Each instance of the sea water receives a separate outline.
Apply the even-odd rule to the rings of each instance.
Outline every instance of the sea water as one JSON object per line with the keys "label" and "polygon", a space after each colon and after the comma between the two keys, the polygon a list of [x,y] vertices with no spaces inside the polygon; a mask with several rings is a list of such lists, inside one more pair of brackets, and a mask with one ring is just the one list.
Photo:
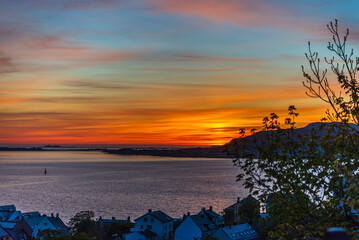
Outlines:
{"label": "sea water", "polygon": [[[82,151],[36,151],[32,152],[0,152],[0,205],[14,204],[21,212],[38,211],[43,214],[59,213],[60,217],[66,222],[78,212],[85,210],[91,210],[95,212],[96,217],[124,219],[130,216],[132,220],[146,213],[148,209],[161,210],[174,218],[178,218],[189,212],[196,214],[204,207],[213,206],[214,211],[219,212],[236,201],[237,197],[246,197],[246,192],[241,184],[236,181],[236,176],[239,172],[238,168],[234,167],[231,159],[184,158],[142,156],[125,156],[108,154],[100,152]],[[44,173],[46,167],[46,176]]]}

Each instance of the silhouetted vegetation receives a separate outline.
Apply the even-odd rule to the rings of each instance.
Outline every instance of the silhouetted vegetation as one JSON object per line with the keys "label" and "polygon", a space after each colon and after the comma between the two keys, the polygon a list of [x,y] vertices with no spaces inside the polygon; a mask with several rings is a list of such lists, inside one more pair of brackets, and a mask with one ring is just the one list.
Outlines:
{"label": "silhouetted vegetation", "polygon": [[117,236],[121,236],[123,234],[130,232],[130,228],[134,227],[134,223],[122,222],[113,222],[104,224],[100,224],[99,221],[94,220],[95,215],[93,211],[81,211],[74,216],[70,221],[70,226],[72,230],[72,237],[83,237],[87,236],[90,240],[94,238],[97,239],[110,240]]}
{"label": "silhouetted vegetation", "polygon": [[[313,130],[307,134],[294,134],[298,113],[293,105],[288,108],[289,116],[284,121],[285,128],[282,127],[279,116],[273,113],[263,119],[263,128],[265,136],[265,144],[254,135],[251,139],[256,151],[248,151],[245,137],[238,141],[237,147],[234,152],[239,153],[244,152],[248,153],[244,159],[239,157],[233,161],[242,171],[238,178],[252,194],[266,204],[266,209],[269,216],[257,224],[272,226],[262,233],[262,237],[270,239],[303,239],[322,238],[326,228],[342,226],[352,237],[356,236],[359,228],[358,216],[359,202],[359,141],[358,123],[359,119],[359,87],[355,77],[359,64],[359,58],[353,59],[353,49],[348,54],[346,47],[349,31],[348,29],[344,37],[340,37],[337,21],[326,26],[333,35],[333,41],[328,43],[328,49],[340,58],[324,58],[332,73],[331,77],[337,80],[341,88],[342,93],[336,93],[329,80],[330,76],[327,69],[320,69],[322,62],[317,52],[313,52],[309,42],[309,51],[306,55],[309,63],[309,73],[302,67],[305,80],[302,84],[306,87],[308,96],[320,99],[329,104],[326,118],[322,118],[323,122],[336,122],[332,124],[324,124],[320,127],[321,134]],[[243,137],[246,132],[241,131]]]}

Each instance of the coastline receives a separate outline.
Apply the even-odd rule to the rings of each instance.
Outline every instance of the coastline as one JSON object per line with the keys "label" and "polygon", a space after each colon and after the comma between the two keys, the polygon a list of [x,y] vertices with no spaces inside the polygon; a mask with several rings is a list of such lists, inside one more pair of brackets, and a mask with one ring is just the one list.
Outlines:
{"label": "coastline", "polygon": [[57,148],[35,147],[14,147],[16,148],[8,147],[0,147],[0,151],[27,151],[31,152],[38,151],[86,151],[103,152],[108,154],[125,155],[139,155],[150,156],[173,157],[181,157],[204,158],[232,158],[225,152],[225,146],[216,146],[212,147],[205,147],[183,148],[178,149],[160,148],[123,148],[117,149],[95,148]]}

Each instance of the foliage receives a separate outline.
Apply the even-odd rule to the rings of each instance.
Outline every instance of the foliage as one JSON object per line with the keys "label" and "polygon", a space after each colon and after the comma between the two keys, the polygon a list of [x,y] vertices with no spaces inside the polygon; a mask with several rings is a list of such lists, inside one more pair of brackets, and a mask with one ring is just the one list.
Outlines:
{"label": "foliage", "polygon": [[225,209],[224,211],[224,215],[223,215],[225,223],[225,225],[232,225],[235,221],[235,215],[234,211],[233,211],[229,209]]}
{"label": "foliage", "polygon": [[72,219],[71,217],[69,224],[71,228],[73,234],[86,233],[91,233],[95,227],[95,221],[93,220],[94,216],[94,212],[92,211],[83,211],[76,213],[76,214]]}
{"label": "foliage", "polygon": [[329,42],[328,49],[338,55],[341,65],[336,58],[325,59],[344,93],[336,94],[329,82],[328,70],[320,70],[320,59],[317,52],[312,52],[309,43],[309,52],[306,56],[309,62],[311,74],[307,73],[303,67],[303,72],[305,79],[304,85],[309,96],[318,98],[328,103],[331,109],[327,111],[327,116],[324,120],[331,121],[335,123],[321,125],[319,129],[314,128],[309,133],[302,135],[295,131],[296,125],[295,120],[298,115],[294,106],[289,107],[289,117],[285,119],[286,130],[282,128],[278,116],[274,113],[263,119],[264,141],[257,133],[249,138],[241,138],[235,151],[239,153],[244,152],[248,153],[248,146],[255,146],[255,150],[243,158],[239,155],[233,162],[244,171],[238,175],[238,180],[244,182],[244,186],[255,196],[266,203],[269,220],[273,227],[268,234],[268,238],[275,239],[302,239],[321,238],[327,227],[342,226],[354,237],[358,228],[359,190],[358,162],[359,156],[359,134],[356,129],[359,119],[359,89],[355,77],[359,63],[359,59],[352,60],[353,50],[349,55],[345,52],[347,39],[349,32],[341,40],[338,30],[337,22],[328,24],[328,28],[333,35],[333,43]]}
{"label": "foliage", "polygon": [[117,222],[105,224],[100,224],[100,222],[94,220],[94,215],[95,215],[93,211],[81,211],[74,216],[70,221],[69,224],[72,230],[72,234],[73,234],[72,238],[80,240],[86,236],[92,237],[96,239],[108,240],[113,239],[113,236],[119,236],[126,233],[130,233],[130,228],[134,227],[134,223],[121,223]]}
{"label": "foliage", "polygon": [[252,224],[256,222],[257,222],[260,217],[259,215],[260,211],[260,205],[259,201],[252,197],[253,196],[248,196],[241,201],[241,203],[238,208],[238,223],[240,224],[247,223]]}
{"label": "foliage", "polygon": [[103,227],[103,232],[104,236],[101,238],[106,239],[112,239],[112,236],[116,235],[117,236],[130,232],[130,228],[134,228],[134,224],[132,223],[117,223],[117,222],[115,223],[105,224]]}
{"label": "foliage", "polygon": [[57,230],[53,230],[47,229],[39,232],[37,237],[38,239],[49,240],[60,240],[65,239],[65,234],[62,232]]}
{"label": "foliage", "polygon": [[45,240],[94,240],[94,238],[89,237],[87,234],[83,233],[82,233],[75,235],[71,235],[73,236],[66,235],[62,232],[57,230],[53,230],[48,229],[41,231],[38,235],[38,239]]}
{"label": "foliage", "polygon": [[[247,223],[252,224],[258,221],[260,217],[259,213],[260,213],[260,202],[251,196],[249,196],[234,204],[236,205],[232,208],[228,208],[224,210],[224,214],[225,224],[228,225]],[[235,219],[235,214],[237,215]],[[233,208],[237,208],[236,210]]]}

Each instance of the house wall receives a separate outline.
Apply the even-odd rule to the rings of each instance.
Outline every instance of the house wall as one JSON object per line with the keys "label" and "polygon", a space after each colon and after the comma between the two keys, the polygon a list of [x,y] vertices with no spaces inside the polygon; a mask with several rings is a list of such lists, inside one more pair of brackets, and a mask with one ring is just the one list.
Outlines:
{"label": "house wall", "polygon": [[143,235],[136,232],[133,232],[125,235],[125,240],[149,240],[144,236]]}
{"label": "house wall", "polygon": [[169,238],[169,233],[174,230],[173,229],[173,222],[164,223],[160,222],[157,218],[154,217],[149,214],[146,214],[135,221],[135,228],[131,229],[132,232],[139,231],[143,231],[147,229],[157,234],[157,235],[156,239],[165,239]]}
{"label": "house wall", "polygon": [[0,240],[15,240],[9,235],[7,236],[0,237]]}
{"label": "house wall", "polygon": [[0,237],[0,240],[13,240],[13,239],[9,234],[8,236],[2,237]]}
{"label": "house wall", "polygon": [[39,231],[42,231],[46,229],[57,230],[55,226],[46,218],[44,218],[33,230],[33,237],[37,238],[36,237]]}
{"label": "house wall", "polygon": [[195,238],[200,238],[202,237],[202,233],[200,229],[197,225],[192,219],[191,217],[187,217],[178,227],[175,231],[175,240],[192,240]]}
{"label": "house wall", "polygon": [[18,232],[25,233],[25,234],[27,237],[31,237],[33,232],[33,230],[30,226],[24,219],[23,217],[20,221],[20,222],[17,223],[13,229],[14,231],[18,233]]}

